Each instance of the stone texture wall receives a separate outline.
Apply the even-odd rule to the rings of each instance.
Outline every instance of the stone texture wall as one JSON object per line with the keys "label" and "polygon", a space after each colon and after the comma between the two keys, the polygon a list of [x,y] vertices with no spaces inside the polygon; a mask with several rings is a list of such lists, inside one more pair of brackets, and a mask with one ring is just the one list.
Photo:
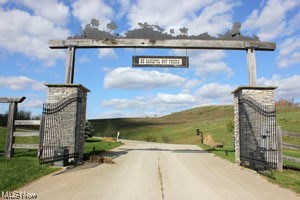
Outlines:
{"label": "stone texture wall", "polygon": [[[56,116],[58,122],[54,126],[60,126],[59,129],[63,131],[60,135],[60,139],[61,143],[60,145],[68,147],[70,153],[79,153],[79,160],[83,159],[84,145],[84,137],[86,116],[87,94],[90,91],[81,85],[65,84],[48,84],[48,90],[47,103],[56,103],[69,97],[77,97],[81,98],[82,102],[74,102],[72,103]],[[46,127],[50,129],[52,127]]]}
{"label": "stone texture wall", "polygon": [[269,106],[275,106],[274,90],[277,87],[240,87],[233,91],[234,97],[234,123],[235,131],[234,129],[235,150],[235,159],[237,163],[241,163],[240,154],[240,149],[241,151],[240,145],[243,145],[243,141],[240,141],[240,137],[241,135],[240,130],[240,126],[239,121],[240,123],[240,117],[243,117],[243,113],[239,113],[239,98],[243,95],[245,94],[253,99],[257,102],[264,105]]}

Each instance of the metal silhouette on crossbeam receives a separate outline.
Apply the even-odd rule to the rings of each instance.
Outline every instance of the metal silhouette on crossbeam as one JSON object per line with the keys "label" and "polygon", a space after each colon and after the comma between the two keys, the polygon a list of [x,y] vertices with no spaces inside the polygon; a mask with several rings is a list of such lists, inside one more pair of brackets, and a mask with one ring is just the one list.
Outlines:
{"label": "metal silhouette on crossbeam", "polygon": [[241,23],[237,22],[233,23],[232,29],[228,31],[224,34],[219,34],[218,38],[210,35],[206,32],[198,35],[188,35],[188,28],[184,27],[179,29],[180,34],[175,35],[175,29],[171,29],[167,31],[159,25],[152,25],[146,22],[142,23],[138,23],[139,28],[136,28],[132,30],[129,30],[122,35],[118,34],[113,34],[111,33],[118,29],[118,25],[113,22],[108,23],[106,26],[109,31],[101,30],[99,29],[100,23],[98,19],[92,19],[91,22],[84,27],[79,34],[70,37],[67,39],[121,39],[125,38],[132,39],[153,39],[157,40],[162,39],[186,39],[209,40],[238,40],[255,41],[259,41],[259,38],[255,35],[251,37],[249,36],[243,36],[240,31]]}

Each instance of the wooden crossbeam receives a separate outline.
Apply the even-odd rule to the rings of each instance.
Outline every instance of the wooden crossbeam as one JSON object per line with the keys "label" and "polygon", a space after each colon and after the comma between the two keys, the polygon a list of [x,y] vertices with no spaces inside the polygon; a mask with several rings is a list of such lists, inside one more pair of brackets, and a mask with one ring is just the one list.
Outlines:
{"label": "wooden crossbeam", "polygon": [[23,102],[26,98],[27,97],[20,97],[16,98],[12,97],[0,97],[0,103],[13,103],[11,102],[19,103]]}
{"label": "wooden crossbeam", "polygon": [[70,47],[81,48],[164,48],[187,49],[205,49],[228,50],[243,50],[252,49],[266,51],[272,51],[276,49],[276,44],[271,42],[252,41],[230,40],[208,40],[186,39],[166,39],[162,40],[144,39],[137,39],[124,38],[120,39],[105,39],[101,40],[89,39],[78,39],[56,40],[50,40],[48,44],[50,48],[55,49],[66,49]]}

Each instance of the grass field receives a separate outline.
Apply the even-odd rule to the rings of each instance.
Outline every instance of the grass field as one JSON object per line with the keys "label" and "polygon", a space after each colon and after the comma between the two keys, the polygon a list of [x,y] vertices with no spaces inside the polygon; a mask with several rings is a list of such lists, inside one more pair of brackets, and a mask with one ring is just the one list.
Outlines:
{"label": "grass field", "polygon": [[[40,165],[37,156],[37,150],[16,149],[14,158],[8,159],[4,157],[5,142],[6,132],[6,128],[0,127],[0,191],[11,191],[19,187],[40,177],[53,172],[60,169],[59,168],[55,168],[48,165]],[[85,154],[91,155],[116,147],[122,144],[113,142],[103,142],[98,139],[88,139],[85,143]],[[18,143],[37,143],[37,137],[30,137],[24,138],[18,138]]]}
{"label": "grass field", "polygon": [[[229,150],[233,150],[233,132],[228,131],[228,124],[233,123],[233,106],[206,106],[192,109],[157,118],[131,118],[109,119],[100,119],[90,120],[97,136],[110,136],[115,137],[118,130],[121,132],[120,137],[128,139],[171,143],[200,144],[200,137],[196,135],[196,129],[200,129],[205,135],[211,135],[216,142],[223,143],[225,148]],[[281,126],[282,130],[300,133],[300,107],[284,107],[277,107],[277,125]],[[283,142],[300,145],[300,139],[296,139],[291,137],[283,137]]]}
{"label": "grass field", "polygon": [[[120,131],[120,137],[125,139],[142,140],[156,142],[190,144],[195,144],[199,145],[204,149],[232,162],[234,162],[233,131],[229,129],[233,122],[233,106],[207,106],[192,109],[157,118],[138,118],[116,119],[110,119],[102,120],[100,119],[90,120],[97,136],[110,136],[115,137],[117,131]],[[300,193],[300,165],[294,162],[284,161],[285,168],[283,172],[273,171],[271,176],[268,176],[271,181]],[[286,131],[300,133],[300,107],[277,106],[277,124],[281,129]],[[200,137],[196,135],[196,129],[200,129],[205,135],[211,135],[215,142],[219,142],[224,144],[224,148],[211,148],[200,144]],[[283,154],[289,156],[300,158],[300,152],[296,150],[283,149]],[[283,137],[283,142],[293,144],[300,145],[300,140],[290,137]]]}
{"label": "grass field", "polygon": [[[96,120],[90,120],[97,136],[108,136],[115,137],[117,132],[120,131],[120,138],[138,140],[169,143],[190,144],[200,145],[200,137],[196,135],[196,129],[200,129],[205,135],[211,135],[216,142],[224,143],[224,148],[216,148],[212,149],[202,145],[203,148],[223,158],[234,162],[233,133],[227,128],[232,126],[233,118],[233,106],[208,106],[206,107],[201,107],[171,114],[166,116],[155,118],[136,118],[118,119]],[[56,170],[46,165],[39,165],[36,156],[36,150],[16,150],[16,158],[9,160],[3,158],[4,153],[5,129],[0,127],[0,190],[11,190],[20,186],[25,183]],[[285,161],[284,163],[287,168],[282,172],[273,171],[270,180],[284,187],[288,187],[300,193],[300,165],[292,162]],[[280,125],[283,130],[300,133],[300,107],[277,107],[277,125]],[[115,143],[103,143],[96,139],[88,139],[85,144],[85,152],[89,155],[100,153],[104,150],[109,149],[121,144]],[[16,143],[37,143],[37,137],[31,137],[29,138],[17,138]],[[299,151],[285,149],[283,153],[287,156],[300,157]],[[283,137],[283,142],[300,145],[300,140],[289,137]],[[23,174],[24,170],[28,173]]]}
{"label": "grass field", "polygon": [[193,144],[199,144],[200,140],[200,137],[196,135],[196,129],[199,129],[206,134],[211,134],[216,141],[224,142],[226,147],[232,147],[233,142],[231,133],[227,132],[226,124],[233,120],[233,110],[232,106],[210,106],[208,107],[196,108],[181,112],[157,118],[137,118],[119,119],[97,120],[91,120],[92,125],[97,135],[102,136],[115,136],[116,132],[120,131],[120,137],[122,138],[138,140],[149,140],[159,142]]}

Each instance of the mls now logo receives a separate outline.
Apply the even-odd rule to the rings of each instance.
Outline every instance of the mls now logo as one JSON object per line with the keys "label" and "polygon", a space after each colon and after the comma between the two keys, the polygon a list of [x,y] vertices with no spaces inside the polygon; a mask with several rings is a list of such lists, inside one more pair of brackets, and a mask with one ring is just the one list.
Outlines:
{"label": "mls now logo", "polygon": [[33,193],[29,193],[25,191],[9,191],[3,192],[2,190],[2,198],[5,199],[37,199],[37,194]]}

